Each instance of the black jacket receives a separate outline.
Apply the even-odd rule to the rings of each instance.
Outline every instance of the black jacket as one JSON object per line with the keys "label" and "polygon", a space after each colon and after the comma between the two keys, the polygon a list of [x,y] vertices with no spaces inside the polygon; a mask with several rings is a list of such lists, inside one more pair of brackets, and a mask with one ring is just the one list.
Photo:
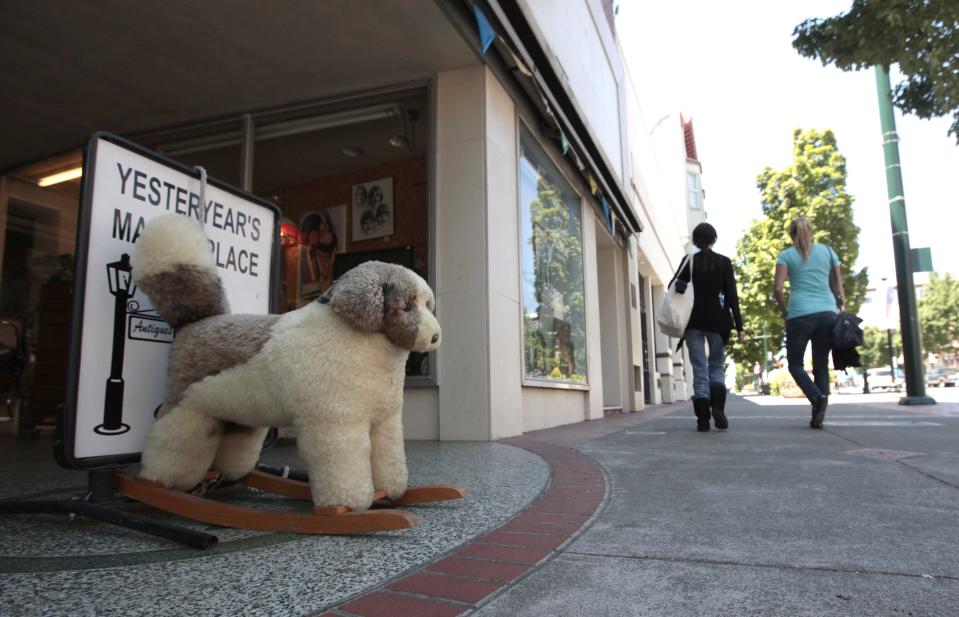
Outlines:
{"label": "black jacket", "polygon": [[848,367],[862,367],[860,355],[856,347],[863,344],[864,334],[859,324],[863,321],[857,316],[843,312],[839,314],[833,329],[833,347],[832,352],[834,369],[843,370]]}
{"label": "black jacket", "polygon": [[[694,303],[687,329],[696,329],[720,334],[723,338],[724,342],[728,342],[730,331],[734,328],[738,331],[743,329],[735,277],[730,259],[709,249],[704,249],[693,256],[692,273],[694,292]],[[688,261],[686,266],[675,277],[688,283],[690,278]]]}

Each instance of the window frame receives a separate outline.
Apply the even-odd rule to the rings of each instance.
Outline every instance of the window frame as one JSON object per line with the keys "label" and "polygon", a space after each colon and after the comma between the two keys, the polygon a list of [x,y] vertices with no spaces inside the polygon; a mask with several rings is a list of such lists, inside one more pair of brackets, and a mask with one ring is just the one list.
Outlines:
{"label": "window frame", "polygon": [[[583,196],[564,170],[562,165],[558,164],[547,146],[526,120],[517,113],[516,128],[516,194],[517,238],[519,262],[518,290],[519,306],[520,358],[521,384],[524,387],[564,390],[589,391],[592,387],[589,381],[589,367],[590,361],[588,301],[586,294],[586,278],[585,205]],[[586,365],[582,373],[587,379],[586,383],[528,376],[526,361],[526,338],[524,293],[526,284],[523,269],[524,236],[526,227],[530,222],[524,220],[522,196],[522,178],[523,142],[524,132],[544,158],[567,186],[571,195],[575,199],[578,210],[580,225],[579,238],[583,255],[581,262],[581,272],[583,287],[583,319],[585,358]]]}
{"label": "window frame", "polygon": [[[688,170],[687,171],[687,195],[689,199],[689,203],[688,207],[693,210],[703,210],[703,200],[701,175]],[[690,180],[695,180],[695,187],[690,187],[689,184]],[[691,199],[694,194],[695,196],[695,200]]]}

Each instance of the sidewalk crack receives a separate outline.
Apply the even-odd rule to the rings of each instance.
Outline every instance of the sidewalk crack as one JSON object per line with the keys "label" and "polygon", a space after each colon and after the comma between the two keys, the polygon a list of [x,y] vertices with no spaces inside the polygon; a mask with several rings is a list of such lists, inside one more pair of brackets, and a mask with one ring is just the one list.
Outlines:
{"label": "sidewalk crack", "polygon": [[[912,465],[908,464],[905,460],[900,459],[897,460],[888,461],[903,466],[910,470],[949,487],[955,489],[959,490],[959,485],[953,483],[947,480],[943,479]],[[851,438],[832,431],[826,430],[825,432],[862,448],[868,448],[867,444],[862,444]]]}
{"label": "sidewalk crack", "polygon": [[614,558],[643,561],[654,561],[670,563],[703,565],[732,566],[771,569],[804,572],[810,571],[845,574],[893,576],[911,578],[959,581],[959,576],[939,574],[933,575],[925,573],[920,574],[904,572],[864,569],[852,569],[822,566],[804,566],[785,564],[749,562],[744,562],[732,560],[720,560],[674,557],[655,555],[622,555],[586,552],[567,550],[566,555],[577,555],[593,557]]}

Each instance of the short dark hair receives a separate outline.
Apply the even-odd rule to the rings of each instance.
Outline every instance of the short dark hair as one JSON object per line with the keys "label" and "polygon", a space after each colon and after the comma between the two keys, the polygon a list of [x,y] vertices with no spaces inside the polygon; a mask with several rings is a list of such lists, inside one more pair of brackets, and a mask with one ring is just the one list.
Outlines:
{"label": "short dark hair", "polygon": [[692,242],[697,248],[702,249],[716,243],[717,237],[717,233],[714,227],[708,223],[704,222],[697,225],[692,232]]}

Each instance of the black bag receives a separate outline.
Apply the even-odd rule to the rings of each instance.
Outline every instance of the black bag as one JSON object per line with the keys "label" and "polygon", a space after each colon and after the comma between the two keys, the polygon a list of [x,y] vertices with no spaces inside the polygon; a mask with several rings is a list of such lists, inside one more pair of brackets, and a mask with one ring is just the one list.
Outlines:
{"label": "black bag", "polygon": [[863,344],[863,331],[859,325],[863,321],[858,316],[843,312],[838,314],[833,330],[833,349],[844,350],[851,350]]}

